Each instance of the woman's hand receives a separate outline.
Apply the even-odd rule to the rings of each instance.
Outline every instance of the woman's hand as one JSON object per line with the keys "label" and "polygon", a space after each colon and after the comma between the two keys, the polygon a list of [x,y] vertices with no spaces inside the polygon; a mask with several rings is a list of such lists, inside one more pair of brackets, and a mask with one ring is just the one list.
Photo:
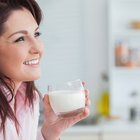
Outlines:
{"label": "woman's hand", "polygon": [[41,130],[43,135],[45,139],[46,140],[58,140],[62,132],[73,125],[81,120],[82,120],[88,116],[90,112],[89,113],[89,109],[88,107],[90,103],[89,97],[89,93],[88,90],[85,90],[86,103],[85,106],[84,112],[78,115],[73,117],[63,118],[57,116],[53,111],[50,105],[49,98],[47,94],[45,95],[43,99],[44,105],[44,122]]}

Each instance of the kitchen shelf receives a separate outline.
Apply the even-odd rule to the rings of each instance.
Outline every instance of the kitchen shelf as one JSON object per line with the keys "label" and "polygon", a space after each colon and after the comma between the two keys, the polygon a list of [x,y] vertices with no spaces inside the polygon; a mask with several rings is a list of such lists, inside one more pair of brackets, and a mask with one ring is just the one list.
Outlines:
{"label": "kitchen shelf", "polygon": [[119,37],[140,37],[140,29],[127,29],[129,30],[125,30],[121,31],[123,30],[119,31],[114,31],[114,34],[113,32],[114,36]]}
{"label": "kitchen shelf", "polygon": [[[140,0],[108,0],[108,31],[109,29],[108,39],[109,63],[109,71],[110,95],[111,93],[110,100],[110,107],[111,115],[116,116],[121,116],[119,117],[125,120],[129,119],[129,111],[130,103],[128,99],[129,94],[134,91],[136,91],[140,92],[140,69],[139,65],[140,53],[140,29],[134,29],[131,24],[135,21],[139,21],[140,19]],[[119,65],[118,61],[119,62],[123,61],[126,57],[128,62],[134,62],[134,65],[135,63],[137,67],[126,67],[116,66],[115,58],[117,61],[117,65]],[[121,50],[121,55],[117,53]],[[125,57],[126,53],[127,51],[127,57],[126,55]],[[119,46],[120,41],[121,45]],[[122,51],[126,51],[125,53]],[[134,57],[137,56],[139,57]]]}
{"label": "kitchen shelf", "polygon": [[119,72],[120,71],[125,72],[129,72],[140,73],[140,67],[121,67],[119,66],[117,67],[118,66],[114,67],[113,71],[118,71]]}

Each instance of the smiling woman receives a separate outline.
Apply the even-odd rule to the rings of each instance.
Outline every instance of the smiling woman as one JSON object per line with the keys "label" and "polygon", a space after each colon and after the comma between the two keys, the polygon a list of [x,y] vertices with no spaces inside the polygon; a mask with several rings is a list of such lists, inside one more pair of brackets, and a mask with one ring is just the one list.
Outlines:
{"label": "smiling woman", "polygon": [[[0,70],[2,73],[8,77],[10,77],[13,82],[14,80],[14,83],[17,83],[21,81],[31,81],[39,78],[40,76],[40,69],[39,64],[41,56],[42,56],[43,46],[39,37],[40,33],[39,32],[38,25],[30,12],[24,8],[21,9],[23,10],[17,10],[12,12],[11,16],[9,17],[8,21],[5,22],[5,26],[6,30],[3,34],[0,40],[1,44],[0,51],[0,55],[2,58],[0,61],[0,65],[3,66]],[[17,26],[13,26],[15,25],[15,21],[17,21]],[[26,22],[23,21],[26,19]]]}
{"label": "smiling woman", "polygon": [[38,5],[35,0],[0,0],[0,140],[37,140],[58,140],[62,132],[66,129],[72,125],[88,116],[89,112],[88,105],[89,100],[88,97],[88,92],[89,91],[85,90],[86,100],[86,106],[84,111],[82,114],[72,117],[66,118],[68,119],[58,117],[53,111],[50,105],[49,99],[47,94],[43,97],[44,109],[44,121],[40,131],[37,137],[37,131],[39,115],[39,92],[35,86],[34,81],[40,77],[40,63],[43,52],[43,44],[40,38],[39,26],[41,19],[41,11]]}
{"label": "smiling woman", "polygon": [[[8,1],[4,0],[0,0],[0,86],[0,110],[1,126],[0,124],[1,130],[1,135],[0,139],[16,139],[16,135],[12,132],[8,131],[7,127],[12,128],[11,124],[7,126],[8,120],[12,120],[15,122],[15,126],[18,135],[20,133],[19,126],[22,126],[16,114],[15,116],[16,110],[12,108],[19,108],[15,106],[20,100],[16,102],[14,101],[19,93],[21,86],[25,91],[25,99],[30,105],[34,106],[34,99],[35,95],[34,91],[38,91],[35,86],[33,80],[40,78],[40,68],[39,66],[43,48],[42,44],[39,38],[40,33],[39,30],[39,26],[41,19],[41,11],[39,7],[36,2],[31,0],[22,2],[23,1],[16,1],[10,0]],[[23,87],[22,81],[26,82],[26,90]],[[11,105],[12,101],[14,104]]]}

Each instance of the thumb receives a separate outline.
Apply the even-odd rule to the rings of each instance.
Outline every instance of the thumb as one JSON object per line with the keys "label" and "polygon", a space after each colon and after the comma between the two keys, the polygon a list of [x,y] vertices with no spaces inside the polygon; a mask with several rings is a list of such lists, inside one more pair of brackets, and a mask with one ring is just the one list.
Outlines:
{"label": "thumb", "polygon": [[49,105],[50,104],[49,99],[49,97],[46,93],[43,98],[43,102],[44,104],[48,104]]}
{"label": "thumb", "polygon": [[51,105],[50,104],[49,97],[46,93],[43,98],[43,102],[45,111],[52,111]]}

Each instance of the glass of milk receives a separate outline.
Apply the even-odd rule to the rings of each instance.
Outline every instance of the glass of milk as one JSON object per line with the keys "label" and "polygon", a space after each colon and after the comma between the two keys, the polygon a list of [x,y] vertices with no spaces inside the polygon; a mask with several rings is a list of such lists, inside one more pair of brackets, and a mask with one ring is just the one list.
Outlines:
{"label": "glass of milk", "polygon": [[81,81],[80,80],[77,80],[73,81],[69,81],[65,83],[60,86],[56,87],[50,86],[48,87],[48,91],[50,104],[52,108],[56,115],[58,115],[60,117],[68,117],[75,116],[83,112],[84,111],[85,103],[85,94],[83,85]]}

